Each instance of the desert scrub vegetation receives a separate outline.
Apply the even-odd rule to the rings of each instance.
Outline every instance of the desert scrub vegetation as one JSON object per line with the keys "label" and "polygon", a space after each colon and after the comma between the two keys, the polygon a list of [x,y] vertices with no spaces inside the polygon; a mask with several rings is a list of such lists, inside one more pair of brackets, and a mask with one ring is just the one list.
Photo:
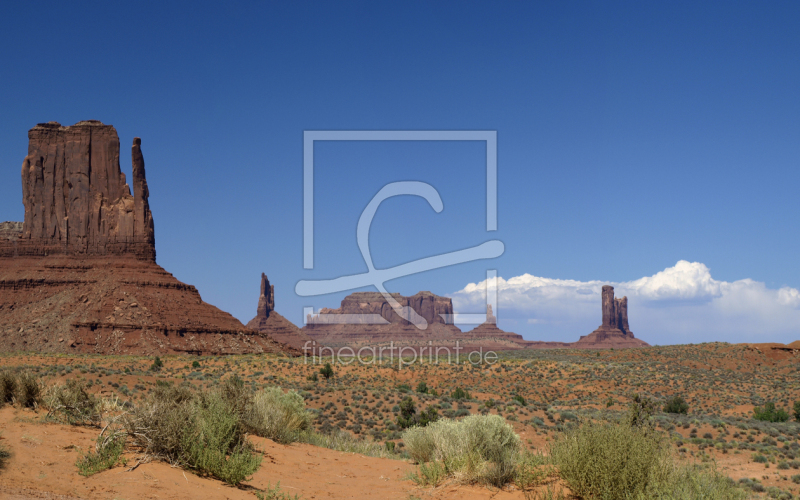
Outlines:
{"label": "desert scrub vegetation", "polygon": [[768,402],[762,407],[755,407],[753,411],[754,413],[753,418],[757,420],[771,422],[785,422],[789,420],[789,414],[785,410],[777,408],[776,407],[774,402]]}
{"label": "desert scrub vegetation", "polygon": [[186,386],[173,386],[160,383],[145,401],[135,406],[123,417],[122,424],[133,445],[141,450],[145,456],[158,458],[195,471],[200,475],[212,476],[231,484],[238,484],[249,477],[258,469],[261,459],[246,439],[246,426],[243,420],[251,395],[235,380],[229,381],[221,389],[214,391],[198,391]]}
{"label": "desert scrub vegetation", "polygon": [[86,384],[75,379],[68,379],[65,384],[57,384],[49,387],[44,393],[43,404],[48,410],[47,418],[51,418],[69,425],[92,425],[99,426],[102,420],[101,401],[87,391]]}
{"label": "desert scrub vegetation", "polygon": [[254,396],[245,413],[245,425],[250,432],[259,436],[266,437],[281,443],[290,443],[298,440],[302,432],[308,430],[311,424],[311,414],[306,411],[304,399],[296,392],[292,390],[286,393],[275,386],[258,391]]}
{"label": "desert scrub vegetation", "polygon": [[15,404],[23,407],[36,409],[42,402],[42,386],[35,376],[27,370],[19,373],[15,373],[9,370],[0,371],[0,406],[7,404]]}
{"label": "desert scrub vegetation", "polygon": [[487,484],[500,487],[513,479],[520,453],[520,438],[514,433],[513,429],[502,417],[495,415],[472,415],[459,420],[441,419],[431,423],[426,427],[413,427],[404,432],[402,437],[411,458],[420,465],[420,475],[411,478],[418,482],[425,482],[417,478],[428,476],[439,478],[451,477],[460,482]]}
{"label": "desert scrub vegetation", "polygon": [[307,436],[312,416],[307,412],[303,398],[294,391],[284,392],[276,386],[254,391],[247,387],[241,378],[233,376],[224,380],[217,388],[209,390],[196,389],[190,385],[173,386],[167,383],[159,383],[145,400],[135,405],[122,416],[121,424],[132,443],[144,456],[157,458],[195,471],[200,475],[211,476],[235,485],[247,479],[259,468],[261,459],[247,439],[249,433],[284,443],[290,443]]}
{"label": "desert scrub vegetation", "polygon": [[305,431],[300,434],[298,440],[301,442],[342,452],[351,453],[356,453],[373,457],[398,459],[405,458],[402,454],[395,453],[394,442],[387,442],[392,446],[382,445],[381,443],[353,437],[350,433],[339,430],[326,434],[310,431]]}
{"label": "desert scrub vegetation", "polygon": [[720,475],[713,469],[709,471],[690,466],[676,466],[669,448],[663,437],[644,428],[632,426],[625,423],[587,423],[567,432],[550,446],[550,457],[560,476],[578,497],[602,500],[625,499],[693,499],[700,498],[714,500],[747,498],[745,493],[730,480]]}
{"label": "desert scrub vegetation", "polygon": [[687,414],[688,412],[689,406],[682,397],[677,395],[671,397],[666,400],[663,410],[665,413],[680,414]]}
{"label": "desert scrub vegetation", "polygon": [[122,434],[115,434],[109,440],[104,440],[102,435],[98,438],[96,448],[94,452],[90,452],[82,456],[76,463],[79,473],[80,474],[87,477],[94,474],[111,468],[119,462],[125,445],[125,436]]}

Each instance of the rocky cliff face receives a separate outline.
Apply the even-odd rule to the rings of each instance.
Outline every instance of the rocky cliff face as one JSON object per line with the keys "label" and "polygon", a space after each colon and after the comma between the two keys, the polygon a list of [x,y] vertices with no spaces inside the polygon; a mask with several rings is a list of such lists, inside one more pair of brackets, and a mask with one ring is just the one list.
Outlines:
{"label": "rocky cliff face", "polygon": [[29,131],[28,153],[23,162],[21,172],[24,212],[24,226],[19,239],[0,245],[0,256],[23,255],[41,256],[56,254],[87,255],[118,255],[129,254],[141,259],[155,261],[154,225],[148,202],[148,191],[140,138],[135,138],[132,148],[133,178],[133,195],[120,168],[119,137],[114,127],[95,120],[89,120],[65,127],[55,122],[40,124]]}
{"label": "rocky cliff face", "polygon": [[257,315],[246,326],[251,329],[259,332],[276,341],[301,350],[306,347],[311,345],[312,339],[291,322],[275,311],[275,294],[274,285],[271,285],[266,275],[262,273],[261,278],[260,293],[257,308]]}
{"label": "rocky cliff face", "polygon": [[182,283],[155,263],[153,219],[148,203],[149,194],[140,139],[134,139],[132,147],[133,195],[119,166],[119,138],[114,127],[88,120],[66,128],[54,122],[38,125],[29,131],[29,147],[21,171],[25,223],[0,223],[0,351],[79,352],[110,354],[160,354],[175,353],[220,354],[278,352],[297,354],[300,352],[246,327],[234,317],[203,301],[195,287]]}
{"label": "rocky cliff face", "polygon": [[580,340],[571,345],[576,348],[611,348],[640,347],[649,346],[646,342],[635,338],[629,327],[628,317],[627,296],[615,300],[613,287],[605,284],[602,288],[602,324],[593,332],[586,336],[581,336]]}

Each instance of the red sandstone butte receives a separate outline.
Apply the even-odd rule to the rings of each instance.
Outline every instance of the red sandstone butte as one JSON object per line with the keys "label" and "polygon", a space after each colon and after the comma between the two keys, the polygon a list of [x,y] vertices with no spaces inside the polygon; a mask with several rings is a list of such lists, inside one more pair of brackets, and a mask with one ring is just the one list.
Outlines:
{"label": "red sandstone butte", "polygon": [[[556,342],[528,341],[518,334],[500,329],[491,307],[487,305],[487,321],[468,332],[464,332],[444,318],[452,318],[453,308],[451,299],[423,291],[411,297],[391,294],[401,306],[409,306],[428,322],[428,327],[422,331],[405,319],[397,315],[382,294],[375,292],[354,293],[345,297],[338,309],[323,308],[318,316],[309,316],[304,331],[319,344],[336,348],[345,346],[356,349],[367,346],[377,348],[391,346],[398,348],[410,348],[418,352],[431,347],[462,347],[464,353],[479,349],[495,351],[525,349],[568,349],[583,348],[594,349],[642,347],[649,345],[634,337],[628,325],[627,308],[627,298],[613,299],[613,287],[603,287],[603,325],[590,335],[581,337],[577,342]],[[368,314],[384,318],[385,324],[367,324],[358,322],[359,316]],[[342,314],[354,315],[348,319],[355,320],[355,324],[338,324],[329,319]]]}
{"label": "red sandstone butte", "polygon": [[583,336],[572,346],[576,348],[612,348],[643,347],[650,346],[646,342],[635,338],[629,327],[628,321],[627,296],[620,299],[614,299],[614,287],[605,284],[602,288],[602,324],[589,335]]}
{"label": "red sandstone butte", "polygon": [[275,311],[274,286],[270,284],[266,275],[262,273],[261,278],[260,294],[257,307],[257,314],[246,326],[250,329],[257,331],[277,341],[301,350],[305,347],[311,350],[312,340],[306,333]]}
{"label": "red sandstone butte", "polygon": [[25,223],[9,222],[0,223],[0,351],[75,352],[110,354],[166,354],[171,353],[226,354],[276,352],[299,354],[294,350],[242,325],[236,318],[203,301],[195,287],[181,282],[156,264],[154,229],[140,139],[135,137],[132,147],[133,195],[119,164],[119,138],[114,127],[91,119],[66,128],[55,122],[38,125],[29,131],[29,147],[21,171]]}

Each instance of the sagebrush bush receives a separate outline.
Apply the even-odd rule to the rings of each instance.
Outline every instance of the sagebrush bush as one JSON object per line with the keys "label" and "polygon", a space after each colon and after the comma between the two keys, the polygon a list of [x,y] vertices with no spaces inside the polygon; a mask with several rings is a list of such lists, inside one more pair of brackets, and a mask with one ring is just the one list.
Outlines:
{"label": "sagebrush bush", "polygon": [[503,418],[497,415],[473,415],[460,420],[441,419],[424,427],[413,427],[405,431],[402,438],[412,459],[419,463],[434,461],[439,462],[448,474],[460,481],[470,483],[482,483],[501,486],[513,479],[520,448],[520,440],[511,427]]}
{"label": "sagebrush bush", "polygon": [[246,479],[258,469],[261,459],[247,442],[241,415],[236,406],[230,404],[230,399],[244,394],[224,389],[210,392],[197,392],[186,386],[159,385],[146,401],[136,406],[123,420],[123,424],[133,443],[147,454],[166,460],[173,464],[193,469],[202,475],[209,475],[235,485]]}
{"label": "sagebrush bush", "polygon": [[261,456],[254,453],[241,430],[239,418],[235,411],[219,393],[213,392],[199,395],[190,404],[193,408],[191,420],[184,429],[181,440],[183,457],[187,465],[196,470],[202,475],[209,475],[235,485],[249,478],[260,466]]}
{"label": "sagebrush bush", "polygon": [[173,464],[180,464],[182,460],[182,437],[184,428],[192,422],[194,392],[189,387],[159,384],[146,400],[135,406],[123,419],[122,423],[132,440],[132,444],[140,448],[144,453],[167,461]]}
{"label": "sagebrush bush", "polygon": [[225,402],[234,413],[240,417],[244,417],[252,403],[253,397],[253,391],[245,386],[244,380],[235,375],[224,380],[220,386],[219,393]]}
{"label": "sagebrush bush", "polygon": [[588,423],[566,433],[550,447],[550,456],[560,475],[573,493],[581,497],[603,500],[630,499],[659,499],[682,500],[698,499],[717,500],[746,498],[745,494],[728,479],[712,471],[706,471],[693,467],[676,467],[668,443],[646,428],[633,427],[626,424],[606,424]]}
{"label": "sagebrush bush", "polygon": [[589,423],[569,431],[550,447],[550,455],[560,474],[573,492],[581,496],[606,500],[634,497],[644,493],[653,485],[663,483],[670,471],[669,449],[660,440],[641,429],[627,425]]}
{"label": "sagebrush bush", "polygon": [[293,390],[285,393],[278,387],[270,387],[257,392],[253,397],[246,412],[245,421],[246,428],[255,435],[268,438],[281,443],[290,443],[298,440],[300,433],[308,429],[311,423],[311,415],[306,411],[304,399]]}
{"label": "sagebrush bush", "polygon": [[44,396],[44,405],[48,410],[48,416],[53,417],[69,425],[99,425],[102,417],[99,405],[99,400],[87,392],[85,383],[79,381],[75,379],[68,379],[64,385],[56,385],[49,387]]}

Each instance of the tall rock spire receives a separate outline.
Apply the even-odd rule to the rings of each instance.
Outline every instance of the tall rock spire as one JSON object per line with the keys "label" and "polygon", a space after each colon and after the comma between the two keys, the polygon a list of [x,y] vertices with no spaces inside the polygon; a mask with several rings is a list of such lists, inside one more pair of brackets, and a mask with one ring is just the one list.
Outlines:
{"label": "tall rock spire", "polygon": [[261,277],[261,281],[260,294],[257,309],[257,317],[265,319],[269,317],[271,312],[274,311],[275,306],[274,299],[274,285],[271,285],[266,275],[262,272]]}

